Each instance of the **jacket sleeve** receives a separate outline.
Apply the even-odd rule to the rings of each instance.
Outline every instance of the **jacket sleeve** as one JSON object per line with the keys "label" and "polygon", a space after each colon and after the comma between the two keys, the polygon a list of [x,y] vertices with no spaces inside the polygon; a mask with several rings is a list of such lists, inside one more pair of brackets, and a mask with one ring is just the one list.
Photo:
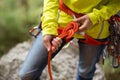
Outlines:
{"label": "jacket sleeve", "polygon": [[43,36],[47,34],[56,35],[57,35],[57,29],[58,25],[57,21],[58,11],[59,5],[58,4],[58,0],[44,0],[43,12],[43,16],[41,17],[42,23],[42,30]]}
{"label": "jacket sleeve", "polygon": [[92,12],[88,14],[93,24],[93,25],[102,21],[107,20],[113,15],[117,13],[120,9],[120,0],[109,0],[109,2],[107,4],[103,5],[100,6],[99,9],[94,8]]}

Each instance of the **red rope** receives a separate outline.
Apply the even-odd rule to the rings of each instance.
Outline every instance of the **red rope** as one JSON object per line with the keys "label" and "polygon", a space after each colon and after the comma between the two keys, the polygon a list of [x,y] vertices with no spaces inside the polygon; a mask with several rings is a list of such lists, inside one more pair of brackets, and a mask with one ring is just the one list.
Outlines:
{"label": "red rope", "polygon": [[[63,38],[67,41],[65,42],[69,42],[73,36],[74,34],[78,29],[78,23],[76,22],[71,22],[64,28],[63,28],[60,35],[57,36],[61,39],[63,39]],[[48,71],[50,79],[51,80],[53,80],[52,75],[51,68],[50,64],[51,66],[50,62],[52,54],[53,54],[52,47],[54,47],[53,45],[50,49],[49,53],[48,54]]]}
{"label": "red rope", "polygon": [[[66,42],[68,42],[72,39],[70,38],[73,38],[73,35],[78,31],[79,27],[78,23],[76,22],[71,22],[64,28],[59,28],[58,31],[59,29],[58,33],[61,34],[57,36],[61,39],[65,39]],[[85,36],[85,40],[81,42],[84,42],[89,44],[96,45],[107,44],[107,42],[101,42],[94,39],[86,34],[85,34],[84,38]],[[52,76],[51,67],[50,61],[51,59],[52,53],[53,55],[52,47],[54,47],[53,45],[50,49],[49,53],[48,54],[48,71],[50,79],[51,80],[53,80]]]}
{"label": "red rope", "polygon": [[52,48],[51,46],[48,56],[48,71],[50,79],[51,80],[53,80],[52,75],[51,66],[50,62],[52,54],[53,54]]}
{"label": "red rope", "polygon": [[[63,39],[63,38],[67,41],[65,42],[69,42],[73,36],[76,31],[77,31],[79,27],[77,22],[71,22],[64,28],[60,28],[59,27],[58,32],[60,35],[57,36],[61,39]],[[85,14],[80,14],[76,13],[70,9],[64,4],[62,0],[58,0],[61,2],[59,2],[59,6],[60,10],[64,11],[65,12],[70,15],[74,16],[79,17],[83,16]],[[86,40],[80,40],[83,42],[94,45],[108,44],[108,42],[102,42],[98,41],[91,37],[86,34],[84,35],[85,39]],[[48,71],[50,78],[50,80],[53,80],[52,75],[50,64],[51,56],[53,54],[52,47],[55,47],[53,46],[52,46],[49,52],[48,57]],[[119,18],[118,20],[120,20]]]}

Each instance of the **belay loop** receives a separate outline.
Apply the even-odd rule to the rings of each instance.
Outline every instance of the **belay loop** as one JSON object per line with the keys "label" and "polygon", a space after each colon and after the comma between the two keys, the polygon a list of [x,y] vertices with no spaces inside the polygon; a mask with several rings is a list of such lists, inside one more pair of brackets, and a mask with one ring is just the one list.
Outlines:
{"label": "belay loop", "polygon": [[112,16],[109,21],[110,25],[109,30],[110,32],[109,43],[107,47],[108,54],[112,56],[113,57],[112,62],[112,66],[115,68],[119,67],[120,63],[120,16],[116,15],[114,16]]}

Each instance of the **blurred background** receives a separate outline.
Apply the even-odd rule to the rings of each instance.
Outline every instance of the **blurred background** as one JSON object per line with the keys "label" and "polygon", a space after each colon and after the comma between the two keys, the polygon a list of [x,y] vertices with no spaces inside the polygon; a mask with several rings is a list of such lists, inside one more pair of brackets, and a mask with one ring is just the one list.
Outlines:
{"label": "blurred background", "polygon": [[42,0],[33,0],[35,1],[31,0],[0,0],[0,56],[1,56],[5,53],[12,47],[16,44],[23,41],[28,40],[30,38],[28,34],[28,30],[32,27],[38,24],[39,24],[40,18],[40,14],[42,10],[42,4],[43,6]]}
{"label": "blurred background", "polygon": [[[28,33],[29,29],[33,27],[34,26],[38,25],[40,21],[40,14],[42,10],[43,2],[43,0],[0,0],[0,57],[1,57],[5,54],[13,47],[17,44],[28,40],[31,39],[31,38]],[[116,69],[114,69],[110,66],[109,65],[107,60],[106,60],[104,65],[103,66],[105,72],[106,78],[106,80],[120,80],[120,68]]]}

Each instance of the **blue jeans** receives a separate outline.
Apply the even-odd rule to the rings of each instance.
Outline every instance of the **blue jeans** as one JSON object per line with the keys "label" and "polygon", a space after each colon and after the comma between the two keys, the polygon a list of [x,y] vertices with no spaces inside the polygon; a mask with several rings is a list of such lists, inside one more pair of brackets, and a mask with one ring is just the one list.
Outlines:
{"label": "blue jeans", "polygon": [[[33,44],[33,45],[28,54],[20,70],[19,74],[22,80],[40,80],[40,77],[44,68],[45,68],[47,64],[48,52],[43,43],[42,34],[41,32],[37,37]],[[88,78],[92,78],[94,74],[95,70],[95,65],[98,60],[99,60],[100,54],[102,54],[102,52],[104,48],[104,46],[103,45],[99,46],[95,46],[79,42],[78,41],[79,45],[79,62],[78,67],[77,78],[75,79],[79,80],[83,80],[79,78],[81,77]],[[65,44],[66,43],[63,43],[59,50],[55,52],[52,56],[52,58],[58,53]]]}

